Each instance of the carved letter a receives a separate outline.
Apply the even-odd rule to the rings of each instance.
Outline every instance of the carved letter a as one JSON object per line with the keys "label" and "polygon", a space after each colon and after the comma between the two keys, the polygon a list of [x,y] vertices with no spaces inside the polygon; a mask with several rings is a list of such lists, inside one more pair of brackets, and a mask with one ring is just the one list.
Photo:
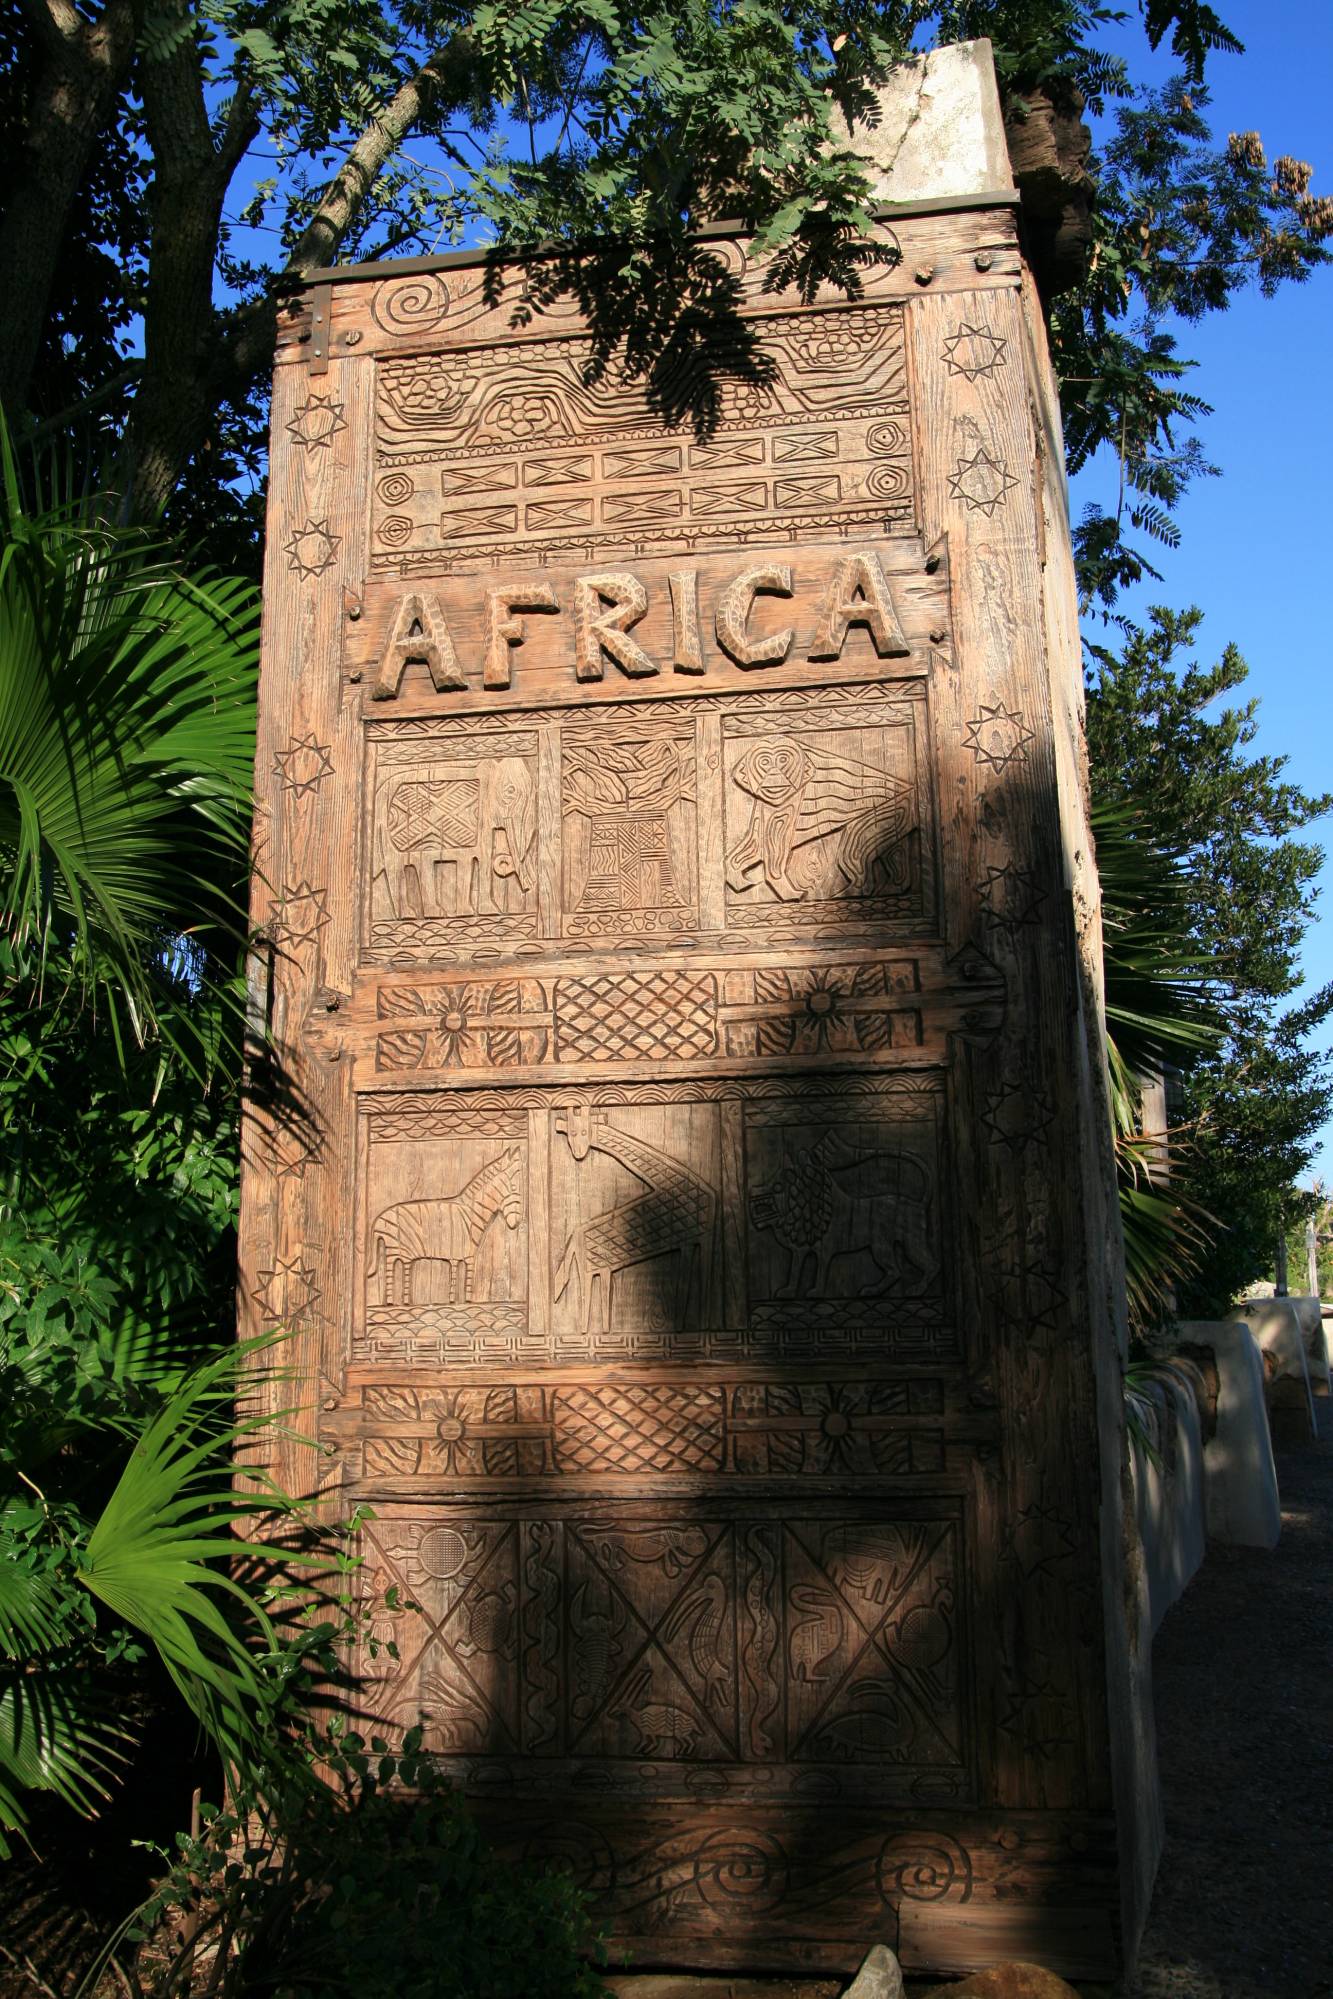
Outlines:
{"label": "carved letter a", "polygon": [[378,674],[370,693],[376,701],[396,698],[407,664],[419,661],[427,666],[436,691],[462,690],[466,686],[442,610],[436,597],[409,592],[401,599],[395,621],[380,660]]}
{"label": "carved letter a", "polygon": [[816,632],[808,654],[810,660],[837,660],[841,656],[850,624],[866,625],[878,656],[907,656],[911,651],[901,629],[887,579],[877,555],[872,551],[857,551],[837,564],[822,603]]}

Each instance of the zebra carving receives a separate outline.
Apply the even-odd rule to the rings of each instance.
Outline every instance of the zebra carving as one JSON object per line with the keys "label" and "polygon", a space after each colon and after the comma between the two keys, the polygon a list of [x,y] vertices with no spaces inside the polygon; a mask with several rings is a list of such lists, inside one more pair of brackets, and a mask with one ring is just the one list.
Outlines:
{"label": "zebra carving", "polygon": [[445,1199],[406,1201],[389,1206],[376,1217],[371,1228],[373,1258],[367,1279],[379,1279],[381,1306],[411,1305],[414,1276],[419,1264],[436,1262],[449,1265],[449,1304],[467,1304],[473,1297],[472,1273],[479,1245],[498,1217],[510,1231],[517,1228],[522,1218],[523,1151],[513,1144],[498,1158],[487,1163],[454,1195]]}
{"label": "zebra carving", "polygon": [[717,1202],[715,1191],[673,1156],[609,1123],[606,1111],[592,1111],[588,1104],[575,1104],[555,1118],[555,1130],[565,1136],[575,1159],[582,1161],[592,1149],[617,1161],[644,1184],[647,1191],[580,1222],[568,1238],[555,1273],[553,1292],[557,1302],[572,1285],[578,1300],[586,1302],[585,1332],[591,1334],[610,1330],[612,1283],[616,1273],[667,1254],[675,1257],[674,1295],[671,1304],[673,1326],[683,1330],[696,1291],[701,1314],[708,1291]]}

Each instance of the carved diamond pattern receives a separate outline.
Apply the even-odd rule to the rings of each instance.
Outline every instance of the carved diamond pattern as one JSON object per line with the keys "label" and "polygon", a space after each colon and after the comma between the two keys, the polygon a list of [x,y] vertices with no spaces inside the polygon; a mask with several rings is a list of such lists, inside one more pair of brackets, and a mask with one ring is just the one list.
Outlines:
{"label": "carved diamond pattern", "polygon": [[630,1059],[689,1059],[716,1053],[716,991],[714,979],[681,972],[618,976],[558,983],[555,1016],[559,1060],[620,1061]]}
{"label": "carved diamond pattern", "polygon": [[555,1407],[556,1457],[561,1471],[671,1473],[720,1470],[722,1462],[722,1438],[718,1390],[708,1387],[665,1388],[652,1386],[604,1388],[580,1386],[560,1391]]}

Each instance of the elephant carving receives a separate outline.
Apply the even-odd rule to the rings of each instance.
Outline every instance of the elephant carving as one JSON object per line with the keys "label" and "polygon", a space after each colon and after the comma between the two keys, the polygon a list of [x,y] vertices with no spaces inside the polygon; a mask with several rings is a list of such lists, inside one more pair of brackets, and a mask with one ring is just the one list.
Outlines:
{"label": "elephant carving", "polygon": [[530,856],[535,830],[534,777],[522,757],[480,759],[470,775],[408,777],[389,790],[380,848],[380,864],[395,917],[428,917],[501,913],[504,905],[497,897],[497,882],[513,881],[526,896],[532,885]]}

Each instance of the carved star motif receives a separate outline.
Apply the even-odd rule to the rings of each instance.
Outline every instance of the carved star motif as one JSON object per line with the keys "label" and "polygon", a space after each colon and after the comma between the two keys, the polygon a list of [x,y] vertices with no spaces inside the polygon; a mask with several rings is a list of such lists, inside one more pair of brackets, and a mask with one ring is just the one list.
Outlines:
{"label": "carved star motif", "polygon": [[1047,897],[1037,875],[1032,871],[1007,863],[987,870],[979,885],[980,896],[987,918],[1011,936],[1024,926],[1038,923],[1040,907]]}
{"label": "carved star motif", "polygon": [[971,509],[983,511],[989,518],[1004,501],[1008,492],[1018,482],[1003,463],[991,455],[983,445],[972,458],[960,458],[955,470],[950,476],[950,490],[953,497],[960,499]]}
{"label": "carved star motif", "polygon": [[309,517],[304,525],[295,530],[291,538],[285,545],[292,570],[302,577],[317,577],[331,566],[342,537],[330,531],[327,517],[318,521]]}
{"label": "carved star motif", "polygon": [[1077,1559],[1078,1547],[1074,1526],[1070,1519],[1053,1505],[1043,1503],[1026,1507],[1019,1512],[1007,1536],[1009,1552],[1027,1579],[1040,1573],[1051,1575],[1064,1565]]}
{"label": "carved star motif", "polygon": [[315,1270],[301,1261],[299,1256],[289,1260],[278,1259],[272,1268],[258,1271],[259,1281],[251,1294],[265,1318],[275,1322],[290,1321],[309,1310],[321,1295],[315,1283]]}
{"label": "carved star motif", "polygon": [[319,744],[313,734],[298,738],[292,736],[286,749],[276,752],[274,768],[285,789],[299,796],[313,793],[333,770],[328,746]]}
{"label": "carved star motif", "polygon": [[347,427],[345,419],[345,405],[330,395],[313,393],[286,426],[296,443],[313,450],[330,448],[336,435]]}
{"label": "carved star motif", "polygon": [[1054,1118],[1054,1108],[1045,1093],[1016,1085],[1006,1085],[987,1095],[983,1119],[994,1143],[1001,1144],[1014,1154],[1021,1154],[1026,1147],[1037,1140]]}
{"label": "carved star motif", "polygon": [[969,382],[994,373],[1006,358],[1007,340],[993,335],[988,326],[963,322],[958,331],[946,340],[943,357],[950,372],[964,376]]}
{"label": "carved star motif", "polygon": [[317,889],[304,881],[282,889],[274,915],[272,927],[276,939],[298,948],[313,939],[331,919],[327,904],[328,890],[321,888]]}
{"label": "carved star motif", "polygon": [[977,717],[966,723],[965,746],[972,749],[978,761],[1000,771],[1012,762],[1027,762],[1027,747],[1034,739],[1034,732],[1027,726],[1021,710],[1009,710],[1000,704],[982,704]]}

